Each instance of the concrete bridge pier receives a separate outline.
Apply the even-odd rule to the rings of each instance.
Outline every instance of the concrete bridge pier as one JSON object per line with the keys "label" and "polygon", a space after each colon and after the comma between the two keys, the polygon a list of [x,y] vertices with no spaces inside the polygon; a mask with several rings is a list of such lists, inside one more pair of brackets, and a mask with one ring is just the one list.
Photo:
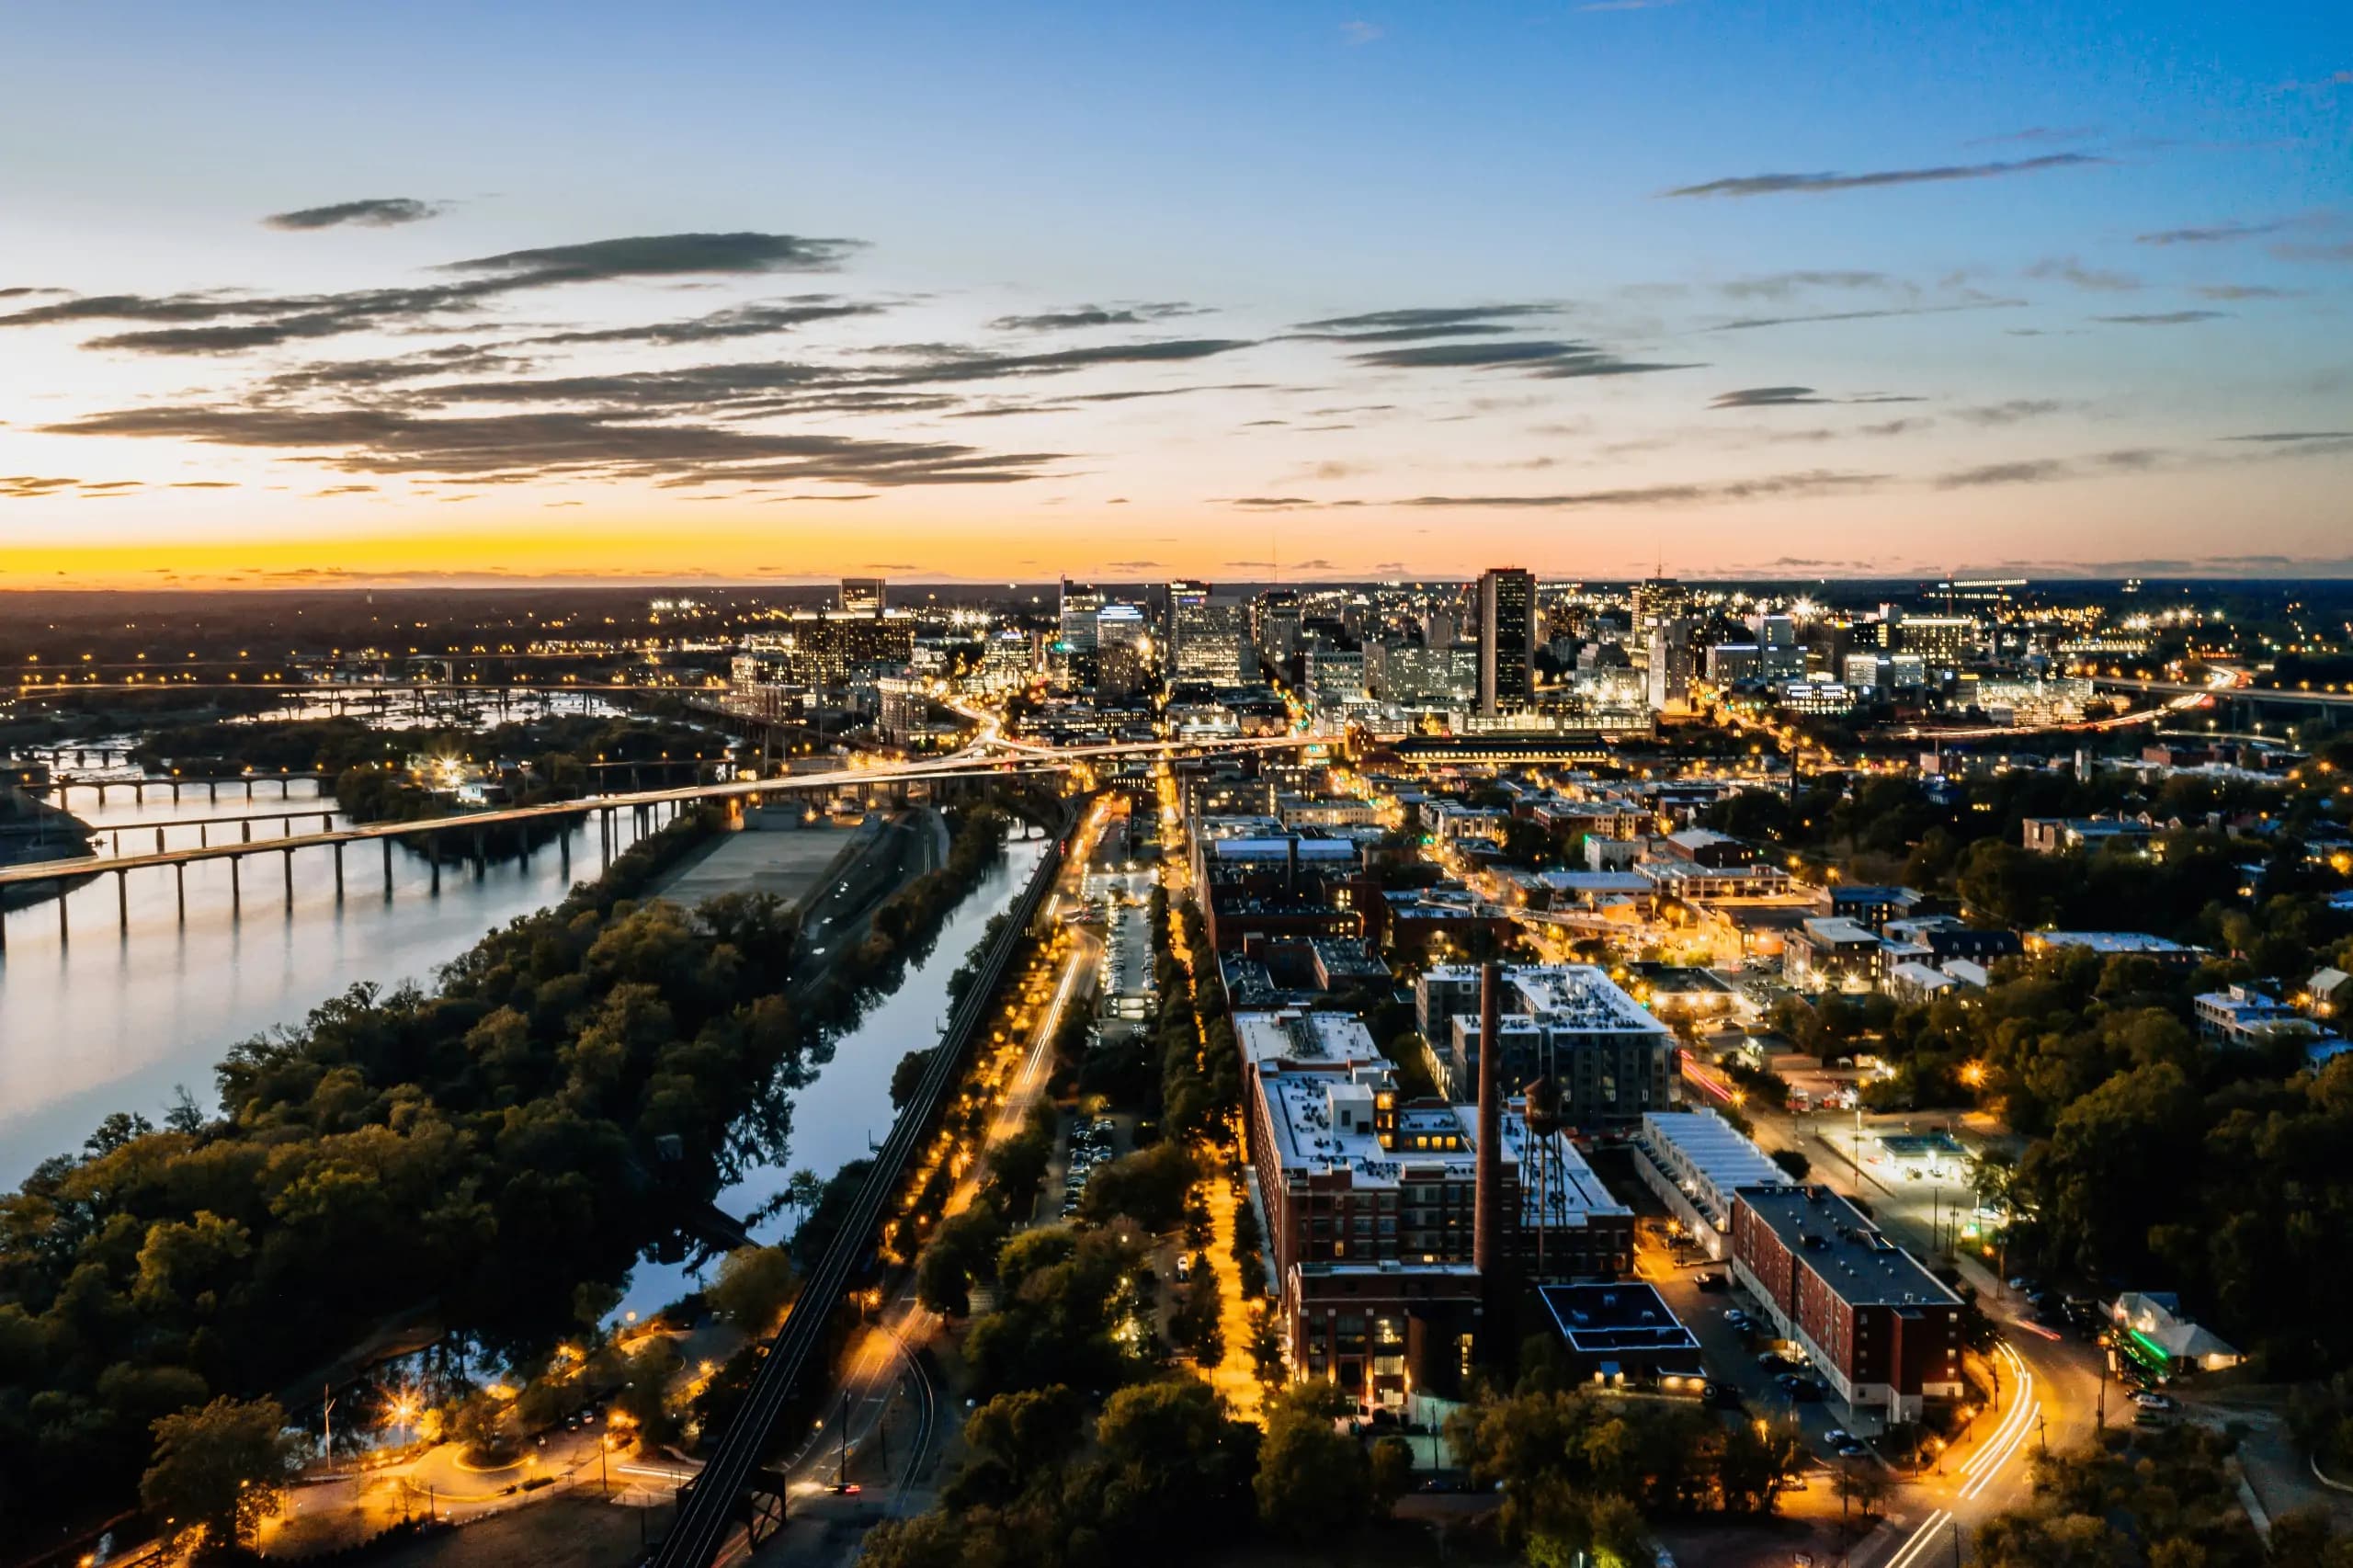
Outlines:
{"label": "concrete bridge pier", "polygon": [[185,882],[186,861],[175,863],[177,917],[180,925],[186,926],[186,903]]}
{"label": "concrete bridge pier", "polygon": [[117,869],[116,872],[118,886],[118,902],[119,930],[122,937],[127,940],[129,917],[127,886],[127,869]]}
{"label": "concrete bridge pier", "polygon": [[385,901],[390,902],[393,892],[392,864],[392,839],[388,836],[381,840],[383,884]]}
{"label": "concrete bridge pier", "polygon": [[233,855],[228,858],[231,877],[233,920],[241,915],[241,863],[243,857]]}
{"label": "concrete bridge pier", "polygon": [[334,846],[334,858],[335,898],[338,904],[343,902],[345,894],[345,873],[344,845],[338,841]]}
{"label": "concrete bridge pier", "polygon": [[285,906],[287,915],[290,919],[294,906],[293,851],[289,849],[282,851],[283,883],[285,897]]}

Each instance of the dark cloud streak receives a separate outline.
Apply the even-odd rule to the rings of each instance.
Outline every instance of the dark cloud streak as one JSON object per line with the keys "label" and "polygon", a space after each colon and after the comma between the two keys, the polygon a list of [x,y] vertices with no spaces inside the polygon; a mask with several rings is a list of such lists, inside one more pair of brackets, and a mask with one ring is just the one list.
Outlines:
{"label": "dark cloud streak", "polygon": [[2109,159],[2070,152],[2018,160],[1847,174],[1838,173],[1781,173],[1726,177],[1662,192],[1667,198],[1745,198],[1768,195],[1820,193],[1918,184],[1966,181],[2059,169],[2107,165]]}
{"label": "dark cloud streak", "polygon": [[347,226],[387,228],[427,221],[447,210],[447,204],[409,198],[364,199],[272,214],[261,220],[266,226],[282,231],[303,232]]}

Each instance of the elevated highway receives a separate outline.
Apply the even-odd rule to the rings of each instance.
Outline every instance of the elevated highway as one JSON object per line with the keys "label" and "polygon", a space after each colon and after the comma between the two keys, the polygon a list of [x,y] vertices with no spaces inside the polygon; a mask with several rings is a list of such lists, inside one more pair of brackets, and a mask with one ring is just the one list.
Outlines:
{"label": "elevated highway", "polygon": [[[707,802],[761,802],[769,797],[850,790],[890,793],[914,784],[1023,773],[1059,773],[1097,762],[1129,758],[1294,748],[1328,744],[1323,737],[1284,736],[1213,743],[1152,742],[1002,753],[980,744],[943,758],[827,772],[718,781],[478,811],[406,822],[371,824],[257,840],[184,846],[104,858],[78,857],[0,867],[0,904],[9,889],[50,884],[62,892],[80,880],[111,872],[118,880],[118,911],[124,930],[129,925],[128,877],[131,872],[168,869],[179,876],[189,863],[226,858],[232,865],[232,911],[242,914],[241,862],[256,854],[280,855],[287,904],[292,907],[296,853],[321,849],[331,855],[337,893],[345,889],[346,853],[355,846],[380,847],[387,896],[391,892],[393,842],[460,834],[477,843],[504,829],[526,834],[532,825],[601,816],[606,857],[610,859],[613,819],[625,811],[647,827]],[[66,900],[56,899],[61,937],[68,937]],[[0,955],[6,952],[6,914],[0,910]],[[433,860],[433,887],[439,888],[440,860]],[[185,915],[184,877],[177,894]],[[568,839],[559,839],[562,854],[569,855]]]}

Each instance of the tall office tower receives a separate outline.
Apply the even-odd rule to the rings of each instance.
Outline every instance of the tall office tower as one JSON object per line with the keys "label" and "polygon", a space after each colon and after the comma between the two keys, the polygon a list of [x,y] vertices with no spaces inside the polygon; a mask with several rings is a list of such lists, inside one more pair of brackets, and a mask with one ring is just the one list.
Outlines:
{"label": "tall office tower", "polygon": [[1182,683],[1233,686],[1242,683],[1248,665],[1242,606],[1212,603],[1209,585],[1181,581],[1169,584],[1170,633],[1166,663],[1172,680]]}
{"label": "tall office tower", "polygon": [[880,616],[886,608],[886,580],[879,577],[844,577],[840,584],[840,607],[843,612]]}
{"label": "tall office tower", "polygon": [[1196,617],[1208,607],[1211,590],[1208,584],[1184,579],[1172,579],[1165,585],[1162,595],[1165,611],[1161,649],[1168,674],[1175,679],[1181,645],[1183,623],[1189,615]]}
{"label": "tall office tower", "polygon": [[1677,617],[1662,619],[1653,624],[1648,643],[1647,694],[1650,709],[1658,712],[1681,711],[1688,708],[1691,677],[1697,671],[1699,655],[1695,646],[1694,624],[1689,619]]}
{"label": "tall office tower", "polygon": [[1768,680],[1792,679],[1802,676],[1805,666],[1804,649],[1799,644],[1796,622],[1790,615],[1758,613],[1745,618],[1746,624],[1754,631],[1759,653],[1759,675]]}
{"label": "tall office tower", "polygon": [[1285,668],[1299,650],[1301,614],[1300,597],[1294,589],[1272,589],[1260,596],[1255,607],[1254,641],[1261,664]]}
{"label": "tall office tower", "polygon": [[1097,662],[1097,617],[1105,603],[1098,587],[1063,578],[1061,584],[1057,632],[1053,652],[1060,682],[1068,687],[1087,688],[1095,683]]}
{"label": "tall office tower", "polygon": [[1649,633],[1660,620],[1680,618],[1688,613],[1690,600],[1688,588],[1675,579],[1655,577],[1638,583],[1632,592],[1633,627],[1637,647],[1646,645]]}
{"label": "tall office tower", "polygon": [[1098,691],[1108,698],[1123,699],[1136,695],[1152,683],[1154,647],[1142,610],[1131,603],[1104,604],[1096,618],[1095,640]]}
{"label": "tall office tower", "polygon": [[1534,690],[1532,656],[1536,637],[1536,595],[1533,573],[1515,568],[1495,568],[1483,573],[1478,585],[1479,667],[1477,696],[1479,714],[1489,717],[1522,707]]}
{"label": "tall office tower", "polygon": [[1951,673],[1965,667],[1976,658],[1983,637],[1974,619],[1965,616],[1920,616],[1905,614],[1894,625],[1894,650],[1919,657],[1929,671]]}

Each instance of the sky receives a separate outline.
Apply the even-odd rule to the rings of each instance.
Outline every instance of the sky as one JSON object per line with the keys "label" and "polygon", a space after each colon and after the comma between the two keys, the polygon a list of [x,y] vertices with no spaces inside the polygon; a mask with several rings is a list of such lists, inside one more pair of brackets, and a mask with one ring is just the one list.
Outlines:
{"label": "sky", "polygon": [[0,586],[240,586],[606,577],[651,581],[1188,575],[1236,579],[1457,575],[1507,562],[1562,576],[1924,574],[1999,568],[2055,574],[2353,576],[2353,6],[1680,0],[1408,5],[533,4],[24,3],[0,70]]}

